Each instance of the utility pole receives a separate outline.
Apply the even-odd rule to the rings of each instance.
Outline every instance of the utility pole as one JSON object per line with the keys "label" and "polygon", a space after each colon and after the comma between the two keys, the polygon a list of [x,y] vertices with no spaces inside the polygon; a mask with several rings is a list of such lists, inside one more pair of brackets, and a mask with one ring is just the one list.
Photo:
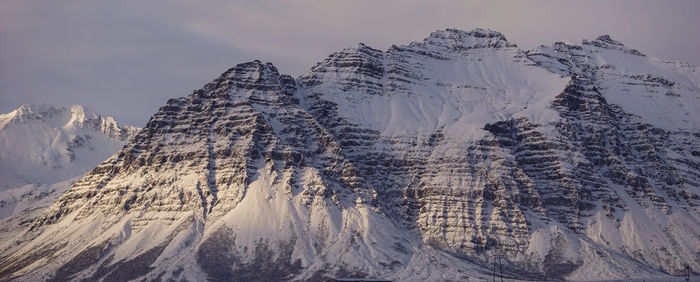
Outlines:
{"label": "utility pole", "polygon": [[503,253],[502,252],[503,250],[502,245],[498,244],[499,248],[499,260],[500,274],[500,278],[501,282],[503,282],[503,272],[502,261],[502,257]]}
{"label": "utility pole", "polygon": [[496,282],[496,263],[498,263],[500,269],[500,273],[499,278],[500,276],[500,281],[503,282],[503,277],[502,256],[501,252],[502,250],[498,241],[496,241],[495,246],[496,248],[494,257],[493,268],[493,281]]}
{"label": "utility pole", "polygon": [[496,282],[496,258],[494,255],[493,270],[493,281]]}

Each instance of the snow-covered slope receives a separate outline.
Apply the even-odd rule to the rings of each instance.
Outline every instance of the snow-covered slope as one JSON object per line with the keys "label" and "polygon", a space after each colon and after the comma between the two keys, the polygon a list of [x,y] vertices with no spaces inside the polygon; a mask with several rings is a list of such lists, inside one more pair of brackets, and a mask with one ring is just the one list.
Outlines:
{"label": "snow-covered slope", "polygon": [[558,42],[551,46],[542,46],[536,50],[530,51],[529,55],[550,71],[566,76],[588,73],[595,77],[597,90],[603,92],[608,102],[621,106],[624,111],[640,117],[641,121],[662,129],[692,131],[700,128],[700,98],[698,91],[700,84],[700,69],[696,66],[675,62],[664,61],[656,58],[646,56],[638,51],[628,48],[606,35],[591,41],[584,40],[581,45],[574,45]]}
{"label": "snow-covered slope", "polygon": [[[118,125],[112,117],[104,117],[80,105],[75,105],[68,107],[58,107],[48,104],[40,105],[24,105],[9,113],[0,115],[0,218],[4,218],[32,207],[34,200],[55,190],[64,191],[73,183],[67,180],[81,176],[119,150],[139,129],[132,127]],[[55,183],[64,183],[60,189],[53,187]]]}
{"label": "snow-covered slope", "polygon": [[239,64],[188,97],[171,99],[122,150],[92,170],[18,235],[0,246],[0,279],[37,280],[230,280],[322,280],[335,277],[376,277],[403,281],[488,279],[497,263],[508,278],[593,280],[660,277],[679,274],[686,263],[695,272],[700,271],[700,141],[697,67],[652,59],[605,36],[577,45],[558,43],[523,52],[498,32],[479,29],[468,32],[449,29],[433,33],[425,40],[380,51],[363,44],[334,53],[296,80],[259,61]]}
{"label": "snow-covered slope", "polygon": [[67,180],[49,184],[29,184],[6,191],[0,192],[0,241],[7,242],[30,226],[33,221],[48,207],[54,202],[78,180],[80,176]]}
{"label": "snow-covered slope", "polygon": [[0,165],[1,177],[0,190],[32,183],[53,183],[71,178],[83,174],[104,160],[123,146],[130,136],[137,132],[136,128],[119,126],[112,117],[104,117],[79,105],[74,105],[67,108],[46,104],[42,105],[25,105],[9,113],[0,115]]}
{"label": "snow-covered slope", "polygon": [[525,54],[501,34],[493,31],[475,30],[469,33],[448,30],[437,31],[420,43],[415,42],[407,46],[394,46],[385,52],[373,49],[362,44],[334,54],[313,68],[311,72],[300,79],[300,84],[310,86],[302,91],[321,94],[325,100],[338,105],[338,114],[352,123],[379,131],[382,136],[404,136],[427,135],[442,130],[468,141],[482,138],[486,132],[483,128],[484,124],[511,118],[526,117],[540,123],[548,123],[558,118],[557,112],[547,107],[567,83],[568,79],[531,65],[528,60],[523,59]]}

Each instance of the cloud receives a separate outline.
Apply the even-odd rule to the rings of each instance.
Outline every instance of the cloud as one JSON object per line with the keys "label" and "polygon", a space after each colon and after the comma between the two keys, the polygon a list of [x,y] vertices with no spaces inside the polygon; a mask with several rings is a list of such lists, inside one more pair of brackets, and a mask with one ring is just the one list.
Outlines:
{"label": "cloud", "polygon": [[187,95],[236,63],[257,59],[273,62],[283,72],[298,76],[331,53],[361,42],[380,49],[421,40],[437,29],[452,27],[469,30],[478,27],[498,30],[524,49],[567,39],[574,42],[606,34],[649,55],[700,64],[700,41],[695,30],[700,24],[694,13],[700,9],[700,2],[694,1],[527,1],[423,1],[411,0],[337,1],[321,0],[299,1],[229,1],[219,0],[201,1],[171,0],[136,1],[44,0],[4,0],[0,12],[0,111],[5,112],[24,103],[51,102],[62,104],[81,103],[131,124],[140,125],[169,98]]}

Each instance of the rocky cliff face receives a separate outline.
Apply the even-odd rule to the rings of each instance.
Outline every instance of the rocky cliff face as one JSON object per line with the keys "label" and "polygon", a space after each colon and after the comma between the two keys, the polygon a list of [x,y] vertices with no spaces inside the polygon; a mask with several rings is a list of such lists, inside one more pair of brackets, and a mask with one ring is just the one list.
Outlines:
{"label": "rocky cliff face", "polygon": [[362,44],[333,54],[296,80],[259,61],[238,65],[187,97],[170,100],[120,152],[96,167],[32,223],[28,230],[2,246],[0,275],[3,279],[104,280],[152,279],[221,280],[320,280],[332,277],[378,277],[401,280],[485,279],[498,261],[506,277],[587,279],[652,277],[678,273],[685,263],[700,272],[699,160],[700,80],[696,67],[649,58],[606,36],[577,45],[559,43],[524,52],[498,32],[477,29],[470,32],[447,30],[434,32],[425,40],[380,51]]}

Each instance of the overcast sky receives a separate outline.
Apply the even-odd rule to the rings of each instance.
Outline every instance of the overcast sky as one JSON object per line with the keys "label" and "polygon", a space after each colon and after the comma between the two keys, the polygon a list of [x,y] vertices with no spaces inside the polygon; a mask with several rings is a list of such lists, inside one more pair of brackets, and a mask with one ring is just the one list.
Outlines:
{"label": "overcast sky", "polygon": [[0,112],[7,112],[23,104],[49,102],[59,105],[82,104],[115,118],[124,124],[142,126],[154,112],[170,98],[188,95],[235,64],[256,59],[275,64],[280,71],[297,77],[331,53],[361,42],[379,49],[421,40],[437,29],[454,28],[469,30],[479,27],[498,31],[525,50],[562,40],[577,42],[605,34],[650,56],[700,65],[700,1],[414,1],[410,0],[392,1],[333,1],[325,0],[311,1],[137,0],[102,1],[90,0],[0,0]]}

